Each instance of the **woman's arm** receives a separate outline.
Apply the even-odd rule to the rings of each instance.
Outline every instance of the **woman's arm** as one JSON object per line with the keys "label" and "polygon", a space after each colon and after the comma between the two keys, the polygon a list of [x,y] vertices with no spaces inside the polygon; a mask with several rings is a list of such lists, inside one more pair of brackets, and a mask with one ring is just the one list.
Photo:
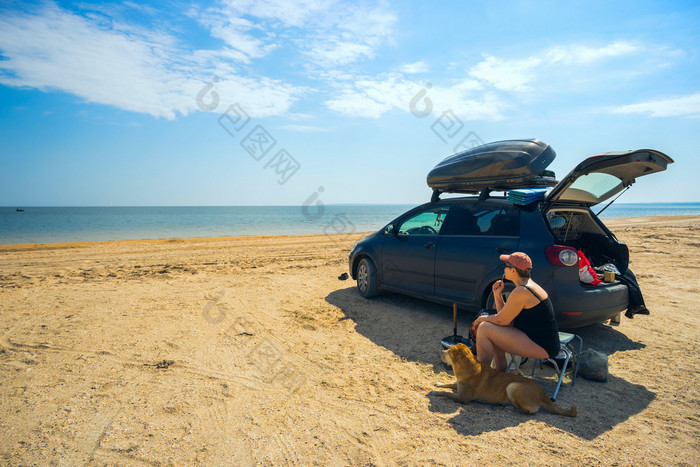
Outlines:
{"label": "woman's arm", "polygon": [[494,294],[494,299],[495,305],[497,312],[500,312],[503,307],[505,304],[505,302],[503,298],[502,293],[496,293],[498,294]]}
{"label": "woman's arm", "polygon": [[497,280],[492,286],[492,292],[494,299],[494,303],[498,313],[503,307],[505,303],[502,295],[504,288],[504,284],[503,280]]}

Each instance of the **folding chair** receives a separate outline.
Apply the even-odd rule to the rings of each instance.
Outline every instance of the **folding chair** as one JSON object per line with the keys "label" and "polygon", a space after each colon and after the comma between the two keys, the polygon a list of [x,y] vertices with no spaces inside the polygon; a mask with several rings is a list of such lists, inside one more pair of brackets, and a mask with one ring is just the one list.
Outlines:
{"label": "folding chair", "polygon": [[[550,398],[553,402],[556,400],[569,360],[574,356],[574,373],[572,379],[572,388],[575,384],[580,356],[582,349],[582,338],[574,334],[559,332],[560,347],[560,351],[556,358],[558,360],[564,360],[561,370],[555,359],[534,359],[532,370],[530,377],[534,377],[535,370],[538,363],[542,366],[543,361],[548,361],[552,363],[558,376],[558,381],[553,394]],[[511,360],[506,371],[507,373],[513,367],[518,373],[523,374],[518,365],[511,355]],[[576,349],[572,342],[574,339],[578,340],[578,345]]]}

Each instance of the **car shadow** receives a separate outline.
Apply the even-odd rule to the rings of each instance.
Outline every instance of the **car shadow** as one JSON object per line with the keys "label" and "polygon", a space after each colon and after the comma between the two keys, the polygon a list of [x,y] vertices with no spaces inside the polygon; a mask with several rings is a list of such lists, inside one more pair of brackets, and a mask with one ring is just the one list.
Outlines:
{"label": "car shadow", "polygon": [[[592,382],[578,377],[574,388],[566,378],[556,402],[567,409],[573,402],[577,405],[579,417],[569,418],[547,413],[544,409],[534,415],[525,415],[518,412],[511,406],[503,407],[477,403],[459,404],[432,391],[427,394],[431,411],[448,414],[457,412],[448,422],[460,433],[469,436],[514,426],[533,420],[540,420],[583,438],[591,440],[645,409],[656,396],[643,386],[635,385],[609,374],[607,383]],[[325,300],[340,309],[345,315],[344,320],[352,320],[358,333],[406,360],[430,365],[436,375],[447,371],[440,359],[441,339],[453,334],[452,308],[397,294],[386,293],[369,300],[362,297],[353,286],[331,292]],[[633,341],[613,327],[600,324],[571,330],[582,337],[584,349],[593,348],[609,355],[619,351],[632,351],[644,348],[644,344]],[[465,336],[475,313],[466,310],[458,310],[458,334]],[[551,393],[555,383],[549,379],[538,381],[547,393]],[[603,407],[611,407],[610,413],[600,413],[601,402]]]}
{"label": "car shadow", "polygon": [[[346,316],[341,319],[354,321],[356,331],[377,344],[408,360],[432,365],[435,373],[444,372],[444,367],[440,359],[441,339],[453,334],[453,311],[449,307],[397,294],[386,293],[369,300],[362,297],[355,287],[333,291],[326,298],[327,302],[339,308]],[[470,324],[474,317],[473,312],[458,310],[458,334],[466,336]]]}

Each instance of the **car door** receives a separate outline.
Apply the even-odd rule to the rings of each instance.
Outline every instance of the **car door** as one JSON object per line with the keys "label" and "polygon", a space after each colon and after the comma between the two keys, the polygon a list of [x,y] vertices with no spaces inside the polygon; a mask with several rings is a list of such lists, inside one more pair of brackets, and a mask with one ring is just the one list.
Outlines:
{"label": "car door", "polygon": [[434,291],[435,254],[437,245],[438,235],[446,214],[449,210],[449,204],[440,203],[420,208],[407,214],[396,222],[390,227],[391,235],[387,235],[383,244],[381,267],[382,287],[399,290],[421,295],[432,296]]}
{"label": "car door", "polygon": [[477,293],[485,277],[492,275],[493,270],[501,266],[499,255],[515,252],[519,242],[519,210],[508,203],[482,202],[475,201],[455,203],[447,215],[439,236],[435,264],[435,295],[452,301],[469,305],[478,309],[481,304],[481,298]]}

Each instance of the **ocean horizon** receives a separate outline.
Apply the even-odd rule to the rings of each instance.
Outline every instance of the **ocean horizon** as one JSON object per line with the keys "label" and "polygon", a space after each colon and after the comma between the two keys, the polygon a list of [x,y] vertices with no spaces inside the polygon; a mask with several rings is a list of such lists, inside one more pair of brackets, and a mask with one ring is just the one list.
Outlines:
{"label": "ocean horizon", "polygon": [[[23,244],[179,238],[320,234],[347,234],[376,231],[407,210],[415,206],[410,204],[385,204],[381,205],[359,204],[321,204],[308,206],[160,206],[146,207],[112,206],[62,207],[0,207],[0,244]],[[602,220],[629,217],[643,217],[700,215],[700,202],[685,203],[615,203],[599,215]],[[597,214],[603,206],[597,206],[592,209]]]}

